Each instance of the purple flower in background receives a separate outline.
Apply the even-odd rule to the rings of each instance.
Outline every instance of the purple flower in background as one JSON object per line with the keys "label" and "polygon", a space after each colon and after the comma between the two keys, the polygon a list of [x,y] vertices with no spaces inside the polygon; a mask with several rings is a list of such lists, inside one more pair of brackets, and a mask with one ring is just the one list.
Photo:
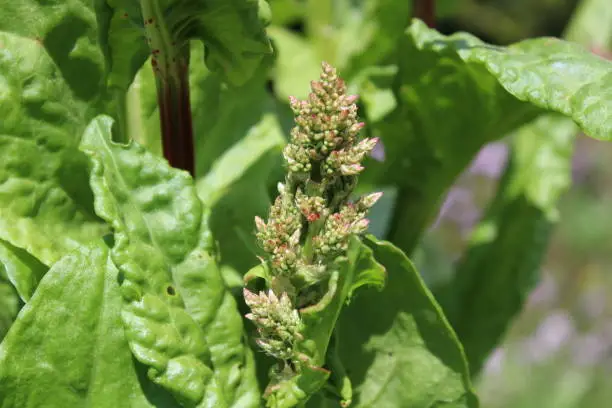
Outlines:
{"label": "purple flower in background", "polygon": [[557,353],[570,339],[575,334],[576,329],[569,313],[565,310],[556,310],[544,318],[531,338],[526,339],[523,344],[523,357],[529,362],[537,363],[548,359]]}
{"label": "purple flower in background", "polygon": [[482,148],[476,157],[472,162],[468,170],[469,173],[483,175],[494,179],[499,178],[506,164],[508,156],[508,148],[506,144],[502,142],[495,142],[487,145]]}
{"label": "purple flower in background", "polygon": [[469,189],[462,187],[453,187],[449,192],[441,208],[437,218],[431,228],[434,229],[438,227],[443,218],[455,223],[460,227],[462,234],[467,234],[479,219],[480,215],[480,211],[474,203],[472,193]]}
{"label": "purple flower in background", "polygon": [[559,293],[559,289],[557,281],[553,278],[550,274],[544,273],[542,278],[540,282],[532,292],[531,292],[527,301],[527,307],[532,307],[544,305],[552,305],[558,299]]}
{"label": "purple flower in background", "polygon": [[[467,235],[478,221],[481,215],[481,211],[476,204],[471,190],[457,183],[450,190],[439,212],[438,216],[431,229],[437,228],[442,220],[446,219],[458,224],[463,236]],[[496,142],[484,146],[472,162],[466,171],[466,175],[483,175],[489,178],[495,179],[499,178],[506,164],[508,156],[508,147],[503,142]]]}
{"label": "purple flower in background", "polygon": [[381,139],[382,138],[378,138],[378,141],[373,149],[370,154],[371,157],[375,160],[380,162],[384,162],[386,157],[385,150],[383,143]]}
{"label": "purple flower in background", "polygon": [[501,347],[497,347],[492,351],[487,360],[484,366],[483,371],[487,374],[485,375],[500,374],[502,371],[503,365],[506,358],[506,350]]}
{"label": "purple flower in background", "polygon": [[579,337],[573,342],[572,347],[573,360],[574,364],[581,366],[592,366],[598,364],[609,352],[611,345],[604,333],[593,332]]}
{"label": "purple flower in background", "polygon": [[585,137],[581,137],[575,142],[574,152],[572,159],[572,179],[573,183],[584,183],[590,174],[596,166],[596,162],[593,157],[592,152],[597,150],[593,148],[593,144],[600,143]]}

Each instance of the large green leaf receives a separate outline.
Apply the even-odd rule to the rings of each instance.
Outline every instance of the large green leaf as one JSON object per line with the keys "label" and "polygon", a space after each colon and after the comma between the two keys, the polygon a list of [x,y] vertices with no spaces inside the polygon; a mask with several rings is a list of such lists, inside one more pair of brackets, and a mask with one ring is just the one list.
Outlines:
{"label": "large green leaf", "polygon": [[124,300],[122,315],[128,341],[135,357],[149,367],[149,378],[171,391],[181,401],[189,405],[222,406],[237,404],[241,406],[257,406],[259,399],[250,349],[245,345],[241,319],[232,296],[225,288],[216,264],[210,253],[212,242],[207,223],[208,217],[203,212],[191,179],[187,173],[169,167],[166,161],[147,152],[133,141],[130,145],[114,144],[110,138],[111,118],[99,117],[89,126],[83,138],[82,148],[92,158],[94,165],[91,182],[96,196],[96,211],[113,225],[116,243],[112,251],[112,257],[120,272],[121,290]]}
{"label": "large green leaf", "polygon": [[[52,60],[36,41],[0,32],[0,133],[0,238],[17,247],[23,248],[47,265],[57,261],[65,251],[75,248],[81,243],[100,237],[107,228],[93,212],[93,197],[88,184],[88,160],[78,149],[79,140],[86,123],[86,106],[76,100]],[[3,14],[3,23],[10,17]]]}
{"label": "large green leaf", "polygon": [[[207,63],[211,69],[225,76],[233,82],[241,82],[247,79],[259,64],[263,55],[271,51],[264,29],[270,18],[269,7],[265,1],[251,0],[203,0],[197,1],[171,0],[160,2],[147,0],[142,2],[134,1],[100,0],[88,2],[82,0],[38,2],[31,0],[18,2],[2,1],[0,5],[4,17],[0,23],[0,31],[11,32],[41,42],[55,61],[74,92],[81,99],[90,100],[104,93],[106,85],[125,91],[150,52],[145,37],[145,25],[161,24],[168,30],[177,44],[191,38],[203,39],[207,49]],[[142,10],[159,10],[159,16],[143,15]],[[158,21],[147,22],[151,17],[157,17]]]}
{"label": "large green leaf", "polygon": [[142,12],[138,1],[102,0],[97,0],[96,9],[99,24],[100,38],[100,46],[105,54],[107,71],[106,84],[110,90],[119,92],[118,98],[122,98],[122,93],[125,92],[151,52],[146,42]]}
{"label": "large green leaf", "polygon": [[104,112],[118,118],[118,127],[115,133],[117,138],[126,138],[125,101],[125,94],[137,71],[143,64],[150,52],[146,44],[139,7],[131,2],[117,2],[113,0],[84,1],[80,0],[61,1],[53,0],[44,2],[28,0],[18,2],[2,1],[0,5],[4,12],[0,30],[34,40],[37,45],[32,48],[44,48],[56,65],[64,81],[76,99],[87,103],[87,122],[97,114]]}
{"label": "large green leaf", "polygon": [[577,131],[576,126],[567,118],[549,115],[541,117],[535,123],[523,127],[515,136],[511,157],[497,194],[481,223],[476,227],[467,250],[458,264],[454,279],[436,290],[436,296],[441,302],[466,351],[472,375],[477,375],[491,350],[498,344],[512,320],[521,309],[526,297],[537,281],[540,263],[547,247],[552,224],[557,218],[556,204],[561,194],[567,190],[571,181],[570,167],[573,142]]}
{"label": "large green leaf", "polygon": [[[539,277],[539,265],[548,243],[551,229],[558,216],[556,206],[560,197],[568,188],[571,182],[571,161],[574,139],[579,130],[572,120],[555,115],[544,115],[534,122],[521,128],[514,137],[511,158],[496,196],[483,220],[476,228],[467,251],[460,261],[454,278],[435,292],[465,347],[472,375],[477,375],[486,358],[504,334],[512,320],[521,309],[528,294]],[[583,1],[566,31],[566,38],[588,45],[592,42],[601,46],[611,41],[612,14],[607,2],[599,0]]]}
{"label": "large green leaf", "polygon": [[395,111],[374,130],[381,134],[389,155],[384,165],[374,166],[370,175],[378,174],[380,182],[400,185],[392,238],[405,252],[412,250],[423,228],[429,220],[441,195],[484,143],[498,138],[532,119],[543,109],[560,112],[572,118],[588,135],[605,140],[612,136],[612,126],[608,118],[612,105],[612,64],[591,54],[575,44],[549,38],[523,41],[508,47],[496,47],[488,45],[468,34],[460,33],[446,37],[416,19],[406,32],[398,51],[399,68],[394,87],[398,105]]}
{"label": "large green leaf", "polygon": [[198,182],[198,192],[204,203],[212,207],[211,227],[215,238],[219,244],[222,263],[230,266],[242,275],[258,262],[256,257],[259,253],[254,235],[254,216],[265,216],[270,203],[268,185],[271,172],[275,167],[279,166],[280,152],[285,141],[277,118],[271,114],[265,114],[258,123],[247,132],[244,138],[238,142],[214,163],[207,175]]}
{"label": "large green leaf", "polygon": [[34,41],[26,46],[25,52],[44,47],[50,56],[57,65],[63,77],[78,99],[91,101],[98,97],[105,83],[105,64],[103,52],[98,43],[98,23],[93,2],[78,0],[54,0],[42,2],[31,0],[18,1],[2,0],[0,4],[2,11],[2,18],[0,22],[0,31],[15,34]]}
{"label": "large green leaf", "polygon": [[101,242],[95,245],[84,247],[65,256],[50,269],[29,303],[23,308],[8,334],[0,346],[0,406],[6,408],[37,407],[70,407],[93,406],[102,408],[124,406],[135,407],[153,407],[165,399],[165,407],[178,407],[169,394],[164,397],[163,391],[152,388],[145,378],[140,379],[127,344],[120,318],[121,298],[117,281],[117,271],[108,257],[108,248]]}
{"label": "large green leaf", "polygon": [[492,77],[517,99],[527,101],[540,108],[561,113],[573,119],[587,135],[598,139],[607,140],[612,139],[612,125],[609,120],[609,113],[612,108],[612,63],[593,54],[582,46],[569,42],[553,38],[543,38],[527,40],[505,47],[495,47],[484,43],[472,36],[461,33],[446,37],[433,30],[427,29],[422,22],[415,20],[407,31],[407,35],[418,49],[429,49],[440,52],[451,49],[467,64],[483,65]]}
{"label": "large green leaf", "polygon": [[[502,136],[535,116],[538,111],[527,104],[518,101],[504,90],[481,63],[467,64],[452,44],[481,45],[479,40],[466,34],[461,34],[444,43],[437,37],[430,42],[424,40],[437,33],[415,22],[402,40],[398,52],[398,69],[392,87],[398,107],[369,129],[382,138],[386,153],[385,162],[369,161],[362,181],[399,187],[393,220],[389,233],[390,239],[407,253],[412,251],[425,227],[435,214],[441,196],[484,144]],[[364,81],[372,87],[373,81]],[[371,116],[371,109],[365,112]]]}
{"label": "large green leaf", "polygon": [[382,292],[371,290],[361,290],[342,313],[336,328],[339,338],[338,352],[353,384],[354,394],[354,407],[398,407],[425,408],[442,406],[447,407],[478,407],[478,402],[472,390],[466,362],[462,347],[438,305],[409,260],[398,248],[369,236],[364,240],[373,252],[374,258],[387,269],[387,283]]}
{"label": "large green leaf", "polygon": [[176,15],[185,18],[185,24],[190,24],[193,28],[193,36],[203,41],[206,52],[206,63],[210,70],[223,76],[227,81],[238,85],[242,84],[251,77],[261,63],[266,54],[271,54],[272,49],[265,32],[264,27],[271,21],[269,6],[265,0],[209,0],[207,1],[192,2],[182,1],[176,5]]}

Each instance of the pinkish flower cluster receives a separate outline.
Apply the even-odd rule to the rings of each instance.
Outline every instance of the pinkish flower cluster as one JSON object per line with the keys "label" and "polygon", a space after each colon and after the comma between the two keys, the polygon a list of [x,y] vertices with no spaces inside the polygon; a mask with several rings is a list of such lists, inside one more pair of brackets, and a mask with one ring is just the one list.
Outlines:
{"label": "pinkish flower cluster", "polygon": [[301,336],[299,332],[301,327],[301,320],[297,311],[293,307],[289,298],[285,292],[278,298],[271,289],[267,293],[263,291],[256,294],[244,289],[243,293],[246,304],[250,307],[251,312],[245,316],[254,323],[258,330],[260,336],[256,341],[259,346],[268,354],[279,359],[284,360],[291,358],[293,354],[294,344]]}
{"label": "pinkish flower cluster", "polygon": [[[368,226],[367,213],[380,197],[381,193],[369,194],[351,203],[348,199],[357,182],[357,176],[363,169],[361,162],[373,149],[378,140],[371,138],[360,138],[359,131],[365,125],[357,120],[356,95],[346,95],[346,85],[329,64],[323,62],[320,80],[311,82],[312,91],[307,100],[290,99],[291,107],[295,115],[296,126],[292,129],[290,142],[283,151],[288,171],[285,182],[278,185],[279,195],[271,207],[267,222],[256,216],[257,238],[260,246],[268,255],[266,261],[272,279],[271,287],[277,294],[259,295],[257,302],[253,294],[248,294],[247,304],[277,305],[273,299],[280,298],[283,308],[292,307],[300,308],[307,302],[312,302],[317,292],[309,289],[313,286],[328,279],[335,259],[346,254],[350,237],[365,232]],[[255,322],[260,322],[261,345],[268,354],[276,356],[285,356],[287,343],[270,334],[279,332],[280,328],[266,328],[271,321],[266,317],[259,318],[252,317],[264,314],[253,309],[251,316]],[[294,340],[299,333],[290,330]]]}

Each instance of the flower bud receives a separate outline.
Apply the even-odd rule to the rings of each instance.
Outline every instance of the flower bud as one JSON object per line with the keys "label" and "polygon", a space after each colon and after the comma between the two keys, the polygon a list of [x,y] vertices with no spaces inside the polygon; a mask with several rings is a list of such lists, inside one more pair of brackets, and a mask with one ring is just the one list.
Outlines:
{"label": "flower bud", "polygon": [[343,98],[344,105],[350,105],[354,103],[358,100],[358,95],[348,95]]}
{"label": "flower bud", "polygon": [[342,174],[342,175],[347,176],[356,175],[360,173],[364,168],[364,167],[357,163],[353,163],[355,164],[344,164],[340,166],[340,170]]}
{"label": "flower bud", "polygon": [[364,218],[355,222],[352,227],[352,232],[356,234],[362,233],[363,232],[367,230],[369,224],[369,220]]}
{"label": "flower bud", "polygon": [[255,222],[258,232],[262,232],[265,231],[266,227],[266,223],[263,220],[263,219],[258,216],[255,216]]}

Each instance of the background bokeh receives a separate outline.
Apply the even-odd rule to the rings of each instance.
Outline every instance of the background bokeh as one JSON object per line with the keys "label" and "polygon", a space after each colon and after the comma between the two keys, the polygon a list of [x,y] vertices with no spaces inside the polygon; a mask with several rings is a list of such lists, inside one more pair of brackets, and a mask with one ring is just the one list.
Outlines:
{"label": "background bokeh", "polygon": [[[572,172],[573,185],[559,203],[560,217],[541,268],[541,277],[523,310],[513,323],[503,342],[490,357],[476,385],[484,408],[603,408],[612,406],[612,210],[612,145],[580,135],[576,141]],[[561,36],[579,4],[576,0],[460,0],[440,2],[438,6],[438,29],[446,34],[459,30],[469,31],[492,43],[505,44],[536,36]],[[496,182],[504,165],[507,153],[504,143],[495,143],[485,147],[449,193],[438,218],[429,231],[425,239],[428,250],[436,254],[438,266],[435,273],[444,274],[463,251],[470,232],[495,190]],[[609,48],[604,44],[590,44],[594,51],[609,58]]]}

